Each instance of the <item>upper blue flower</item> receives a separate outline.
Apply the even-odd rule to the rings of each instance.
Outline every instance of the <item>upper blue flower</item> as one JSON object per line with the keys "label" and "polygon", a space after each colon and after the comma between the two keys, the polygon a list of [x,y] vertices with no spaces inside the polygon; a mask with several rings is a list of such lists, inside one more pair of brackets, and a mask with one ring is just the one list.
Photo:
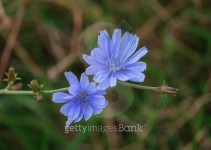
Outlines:
{"label": "upper blue flower", "polygon": [[107,93],[103,90],[99,90],[94,83],[89,83],[89,79],[88,78],[84,73],[81,75],[80,82],[78,80],[76,76],[71,72],[65,72],[65,76],[67,79],[70,85],[69,90],[68,88],[69,93],[61,92],[57,92],[53,94],[53,99],[52,97],[53,102],[58,103],[66,103],[61,107],[60,112],[63,114],[68,117],[68,121],[66,122],[66,126],[69,126],[73,121],[75,122],[79,122],[83,117],[87,121],[93,114],[97,114],[101,113],[103,109],[107,106],[108,102],[106,101],[104,95]]}
{"label": "upper blue flower", "polygon": [[146,76],[142,72],[146,69],[146,65],[144,62],[140,62],[139,59],[145,55],[149,51],[144,46],[136,52],[135,51],[138,45],[139,39],[136,35],[131,34],[127,32],[122,36],[120,29],[115,29],[111,39],[106,30],[100,32],[100,34],[98,37],[98,48],[93,49],[90,56],[86,55],[83,55],[84,60],[90,65],[86,70],[86,75],[94,75],[94,81],[99,82],[99,88],[104,89],[111,87],[115,87],[117,79],[122,81],[126,81],[128,80],[136,82],[143,82]]}

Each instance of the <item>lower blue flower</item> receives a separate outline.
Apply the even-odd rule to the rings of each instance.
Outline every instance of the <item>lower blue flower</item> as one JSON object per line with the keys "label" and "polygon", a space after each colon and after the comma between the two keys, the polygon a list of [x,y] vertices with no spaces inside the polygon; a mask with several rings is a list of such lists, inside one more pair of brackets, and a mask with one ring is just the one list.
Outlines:
{"label": "lower blue flower", "polygon": [[93,114],[97,114],[101,113],[103,109],[107,106],[108,103],[104,96],[107,93],[103,90],[98,90],[95,84],[96,83],[89,83],[89,79],[88,78],[84,73],[81,75],[80,82],[78,80],[76,76],[71,72],[65,72],[65,76],[69,82],[70,86],[68,90],[69,93],[62,92],[58,92],[54,93],[52,98],[53,102],[58,103],[64,103],[60,110],[61,113],[68,117],[68,121],[66,122],[66,126],[68,126],[73,122],[79,122],[83,117],[87,121]]}

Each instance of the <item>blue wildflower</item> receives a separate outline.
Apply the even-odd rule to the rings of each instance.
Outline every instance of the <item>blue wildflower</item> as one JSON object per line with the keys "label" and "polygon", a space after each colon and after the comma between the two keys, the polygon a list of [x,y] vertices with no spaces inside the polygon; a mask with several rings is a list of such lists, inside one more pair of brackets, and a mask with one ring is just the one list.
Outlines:
{"label": "blue wildflower", "polygon": [[136,53],[135,51],[138,45],[139,39],[136,35],[131,34],[127,32],[122,36],[120,29],[115,29],[111,39],[106,30],[100,32],[100,34],[98,37],[98,47],[92,50],[91,55],[83,55],[84,60],[90,65],[86,70],[86,75],[94,75],[94,80],[99,84],[99,88],[104,89],[116,86],[117,79],[122,81],[126,81],[128,80],[136,82],[143,82],[146,76],[142,72],[146,69],[146,65],[144,62],[140,62],[139,59],[145,55],[148,51],[146,47],[141,47]]}
{"label": "blue wildflower", "polygon": [[103,90],[99,90],[94,83],[89,83],[89,79],[88,78],[84,73],[81,75],[80,82],[78,80],[76,76],[71,72],[65,72],[65,76],[69,82],[70,86],[68,90],[69,93],[61,92],[57,92],[53,94],[53,99],[52,97],[53,102],[58,103],[64,103],[60,110],[61,113],[68,117],[68,121],[66,122],[66,126],[68,126],[73,122],[79,122],[83,117],[87,121],[93,114],[97,114],[101,113],[103,109],[107,106],[108,102],[106,101],[104,95],[107,93]]}

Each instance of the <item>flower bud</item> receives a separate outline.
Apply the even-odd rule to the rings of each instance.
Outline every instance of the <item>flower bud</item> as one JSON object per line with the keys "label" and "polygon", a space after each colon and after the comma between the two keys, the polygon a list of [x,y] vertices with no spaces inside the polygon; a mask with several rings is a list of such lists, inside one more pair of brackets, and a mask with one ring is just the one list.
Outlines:
{"label": "flower bud", "polygon": [[21,89],[22,87],[22,83],[17,83],[19,84],[16,84],[10,87],[9,90],[13,90],[12,91]]}
{"label": "flower bud", "polygon": [[12,67],[10,67],[8,71],[8,83],[9,85],[13,85],[14,84],[16,79],[15,78],[15,69]]}
{"label": "flower bud", "polygon": [[38,95],[36,96],[37,102],[42,102],[43,98],[43,96],[42,95]]}
{"label": "flower bud", "polygon": [[33,79],[30,83],[30,88],[35,92],[39,92],[40,91],[40,87],[39,84],[36,79]]}
{"label": "flower bud", "polygon": [[178,89],[172,87],[162,86],[160,88],[160,92],[166,94],[170,94],[174,96],[176,96]]}

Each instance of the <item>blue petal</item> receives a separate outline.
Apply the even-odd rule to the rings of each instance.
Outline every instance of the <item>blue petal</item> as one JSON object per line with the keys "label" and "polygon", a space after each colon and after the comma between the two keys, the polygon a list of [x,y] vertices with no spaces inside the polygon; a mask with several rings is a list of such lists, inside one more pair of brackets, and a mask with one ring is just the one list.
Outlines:
{"label": "blue petal", "polygon": [[66,103],[61,107],[60,111],[63,115],[68,116],[69,111],[72,106],[73,102],[74,101],[71,101]]}
{"label": "blue petal", "polygon": [[103,69],[106,69],[106,67],[100,66],[96,66],[92,65],[94,66],[88,66],[90,67],[86,68],[86,74],[89,75],[93,75],[99,72]]}
{"label": "blue petal", "polygon": [[75,120],[74,122],[76,123],[80,121],[83,117],[83,111],[81,110],[78,116]]}
{"label": "blue petal", "polygon": [[79,91],[80,93],[81,88],[77,85],[73,85],[75,84],[71,85],[68,89],[69,93],[73,95],[74,96],[78,95]]}
{"label": "blue petal", "polygon": [[122,81],[126,81],[130,78],[129,77],[120,71],[116,72],[116,75],[117,79],[121,80]]}
{"label": "blue petal", "polygon": [[146,47],[143,47],[139,50],[125,61],[125,64],[130,64],[136,62],[148,52],[148,51]]}
{"label": "blue petal", "polygon": [[91,95],[105,95],[106,94],[105,90],[98,90]]}
{"label": "blue petal", "polygon": [[85,89],[85,93],[89,96],[90,94],[90,96],[93,95],[105,95],[106,94],[105,90],[101,90],[97,89],[96,84],[94,83],[90,83],[86,90]]}
{"label": "blue petal", "polygon": [[65,100],[71,100],[75,98],[76,97],[72,95],[68,95],[68,96],[62,98]]}
{"label": "blue petal", "polygon": [[84,119],[87,121],[92,115],[92,111],[93,113],[92,106],[91,108],[90,104],[87,103],[83,105],[83,107]]}
{"label": "blue petal", "polygon": [[124,74],[129,77],[129,79],[138,77],[139,76],[141,72],[139,71],[134,70],[130,70],[122,69],[120,72]]}
{"label": "blue petal", "polygon": [[102,49],[98,48],[94,48],[91,52],[91,56],[96,57],[96,58],[99,57],[106,58],[106,56],[103,52]]}
{"label": "blue petal", "polygon": [[105,100],[105,104],[103,105],[96,104],[94,103],[90,103],[93,107],[100,108],[104,108],[108,105],[108,101]]}
{"label": "blue petal", "polygon": [[88,86],[89,82],[89,80],[87,76],[86,76],[84,72],[81,76],[80,81],[81,87],[84,89]]}
{"label": "blue petal", "polygon": [[127,46],[129,39],[130,41],[131,35],[131,34],[127,32],[125,32],[121,40],[120,45],[119,52],[122,52],[119,54],[122,54],[125,50],[125,49]]}
{"label": "blue petal", "polygon": [[115,73],[111,74],[110,81],[110,86],[112,87],[116,86],[116,80],[117,82],[116,75],[114,74]]}
{"label": "blue petal", "polygon": [[143,73],[139,73],[135,78],[131,78],[130,81],[139,82],[143,82],[145,78],[145,75]]}
{"label": "blue petal", "polygon": [[96,74],[93,79],[94,81],[98,82],[102,82],[103,81],[109,76],[110,72],[109,70],[102,70]]}
{"label": "blue petal", "polygon": [[101,95],[92,95],[88,96],[89,101],[92,103],[99,105],[104,105],[106,100],[105,101],[105,97]]}
{"label": "blue petal", "polygon": [[146,70],[146,63],[142,62],[136,62],[125,66],[124,69],[133,70],[141,71],[141,72],[145,70]]}
{"label": "blue petal", "polygon": [[115,29],[112,36],[112,42],[116,45],[120,43],[121,39],[121,30],[119,29]]}
{"label": "blue petal", "polygon": [[114,57],[116,57],[118,53],[120,45],[121,37],[121,30],[119,29],[115,29],[113,35],[112,34],[112,39],[111,46],[112,44],[111,49],[112,50],[111,53],[112,51],[111,55],[112,53]]}
{"label": "blue petal", "polygon": [[104,52],[107,57],[110,57],[110,45],[111,41],[109,36],[106,30],[102,30],[104,31],[101,31],[99,36],[98,37],[98,47]]}
{"label": "blue petal", "polygon": [[71,99],[65,99],[65,97],[70,96],[69,94],[62,92],[57,92],[55,93],[54,93],[52,97],[52,101],[56,103],[64,103],[69,101]]}
{"label": "blue petal", "polygon": [[69,108],[68,117],[71,118],[72,118],[72,120],[76,119],[78,116],[80,112],[80,105],[78,101],[75,101],[72,105],[70,109]]}
{"label": "blue petal", "polygon": [[127,45],[124,49],[123,54],[122,53],[120,57],[124,60],[125,60],[134,53],[138,45],[139,39],[139,37],[135,35],[130,35],[130,40],[127,41],[128,44]]}
{"label": "blue petal", "polygon": [[108,88],[109,86],[110,88],[110,76],[103,81],[99,83],[98,87],[99,89],[103,89],[103,90]]}
{"label": "blue petal", "polygon": [[68,117],[68,120],[66,122],[66,127],[69,127],[70,125],[73,121],[72,119]]}
{"label": "blue petal", "polygon": [[93,114],[99,114],[104,110],[101,108],[97,108],[91,105],[92,106]]}
{"label": "blue petal", "polygon": [[105,64],[107,58],[103,52],[102,49],[98,48],[94,48],[91,52],[91,57],[100,63]]}
{"label": "blue petal", "polygon": [[86,62],[87,64],[92,65],[100,66],[104,66],[106,65],[98,61],[94,58],[91,56],[85,55],[84,53],[83,58]]}
{"label": "blue petal", "polygon": [[90,83],[89,84],[85,90],[85,93],[88,95],[95,93],[97,90],[96,84],[92,82]]}
{"label": "blue petal", "polygon": [[78,79],[77,78],[71,71],[67,72],[64,73],[66,78],[71,86],[73,83],[74,85],[78,85],[79,83]]}

